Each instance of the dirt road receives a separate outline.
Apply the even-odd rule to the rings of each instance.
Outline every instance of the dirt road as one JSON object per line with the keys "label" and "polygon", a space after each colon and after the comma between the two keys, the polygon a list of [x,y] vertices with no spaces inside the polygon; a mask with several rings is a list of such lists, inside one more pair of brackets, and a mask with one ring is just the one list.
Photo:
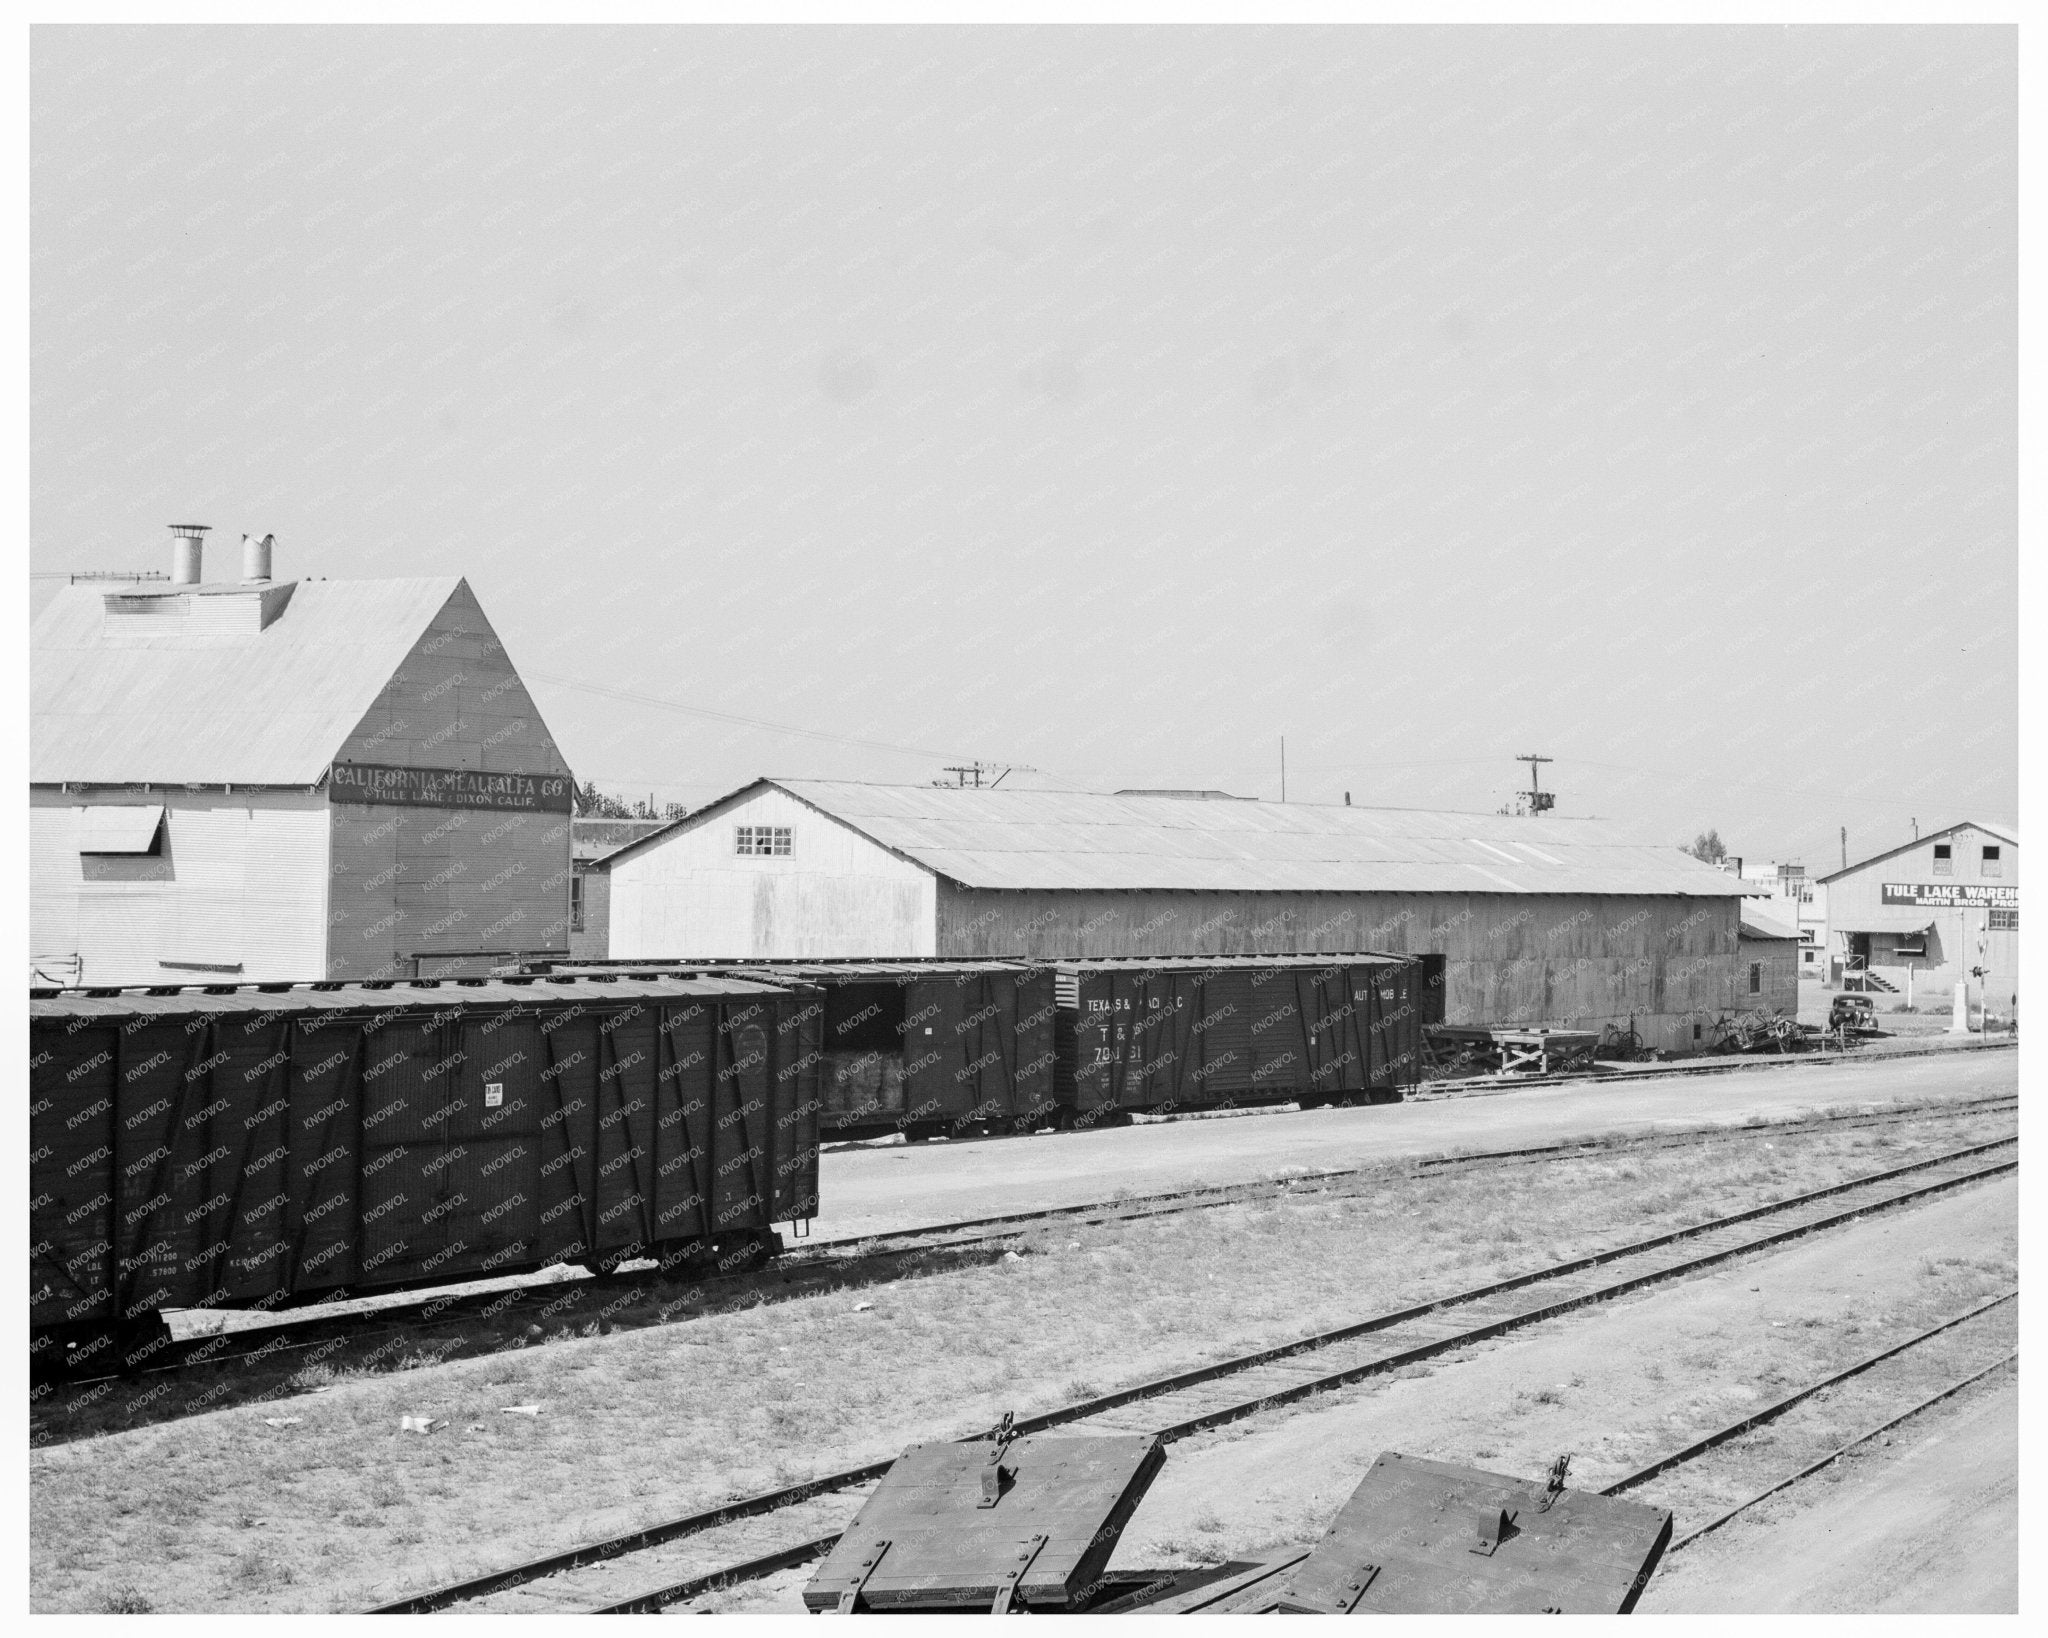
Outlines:
{"label": "dirt road", "polygon": [[1532,1087],[1492,1096],[1353,1109],[1257,1114],[1092,1132],[831,1151],[822,1160],[823,1215],[812,1225],[814,1239],[839,1239],[932,1223],[1106,1199],[1123,1190],[1138,1193],[1257,1179],[1296,1170],[1340,1168],[1465,1148],[1488,1149],[1558,1141],[1565,1137],[1788,1116],[1801,1111],[2012,1092],[2017,1088],[2018,1054],[2000,1051],[1821,1066],[1793,1063],[1721,1074]]}

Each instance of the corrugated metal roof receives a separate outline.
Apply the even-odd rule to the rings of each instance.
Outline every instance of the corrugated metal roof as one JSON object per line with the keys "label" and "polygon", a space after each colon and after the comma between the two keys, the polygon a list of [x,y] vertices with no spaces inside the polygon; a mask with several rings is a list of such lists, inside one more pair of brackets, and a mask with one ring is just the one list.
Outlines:
{"label": "corrugated metal roof", "polygon": [[44,609],[30,633],[32,677],[30,783],[314,785],[461,580],[444,578],[297,581],[283,610],[265,630],[202,638],[172,630],[163,636],[108,626],[102,586],[67,586]]}
{"label": "corrugated metal roof", "polygon": [[1156,956],[1059,959],[1050,963],[1063,972],[1138,970],[1319,970],[1342,966],[1399,965],[1413,962],[1416,957],[1377,951],[1359,951],[1310,954],[1258,954],[1161,957]]}
{"label": "corrugated metal roof", "polygon": [[661,959],[608,958],[602,961],[551,961],[532,964],[531,970],[576,976],[666,972],[759,975],[772,982],[845,982],[850,980],[946,977],[1004,972],[1022,974],[1040,970],[1046,965],[1000,958],[810,959],[735,958],[728,960],[689,958]]}
{"label": "corrugated metal roof", "polygon": [[110,993],[73,990],[29,998],[30,1021],[115,1018],[280,1015],[312,1012],[447,1013],[455,1009],[487,1011],[516,1006],[565,1006],[602,1007],[639,1001],[785,996],[808,987],[793,979],[774,984],[739,977],[672,976],[647,979],[537,978],[521,981],[430,981],[385,987],[356,984],[237,987],[225,994],[190,988],[166,995],[133,988]]}
{"label": "corrugated metal roof", "polygon": [[[1549,817],[1535,819],[1439,811],[1244,802],[1192,802],[1169,798],[777,779],[765,781],[840,820],[881,845],[967,887],[1032,890],[1575,893],[1740,897],[1742,883],[1669,845],[1640,842],[1606,821]],[[711,819],[722,801],[681,824]]]}
{"label": "corrugated metal roof", "polygon": [[1829,919],[1829,933],[1859,933],[1914,934],[1926,932],[1935,925],[1939,911],[1933,907],[1904,905],[1873,905],[1859,910],[1845,911]]}
{"label": "corrugated metal roof", "polygon": [[1745,901],[1740,910],[1740,933],[1742,937],[1774,939],[1799,939],[1797,927],[1787,925]]}

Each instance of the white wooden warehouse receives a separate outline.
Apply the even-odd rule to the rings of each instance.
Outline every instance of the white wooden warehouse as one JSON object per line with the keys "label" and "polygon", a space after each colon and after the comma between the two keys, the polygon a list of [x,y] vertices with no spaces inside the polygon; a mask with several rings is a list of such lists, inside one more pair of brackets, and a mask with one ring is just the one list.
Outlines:
{"label": "white wooden warehouse", "polygon": [[1650,1045],[1684,1049],[1706,1021],[1738,1010],[1740,882],[1666,845],[1644,845],[1600,821],[1249,802],[762,779],[611,856],[611,958],[1062,957],[1393,949],[1432,957],[1447,1023],[1633,1024]]}
{"label": "white wooden warehouse", "polygon": [[198,580],[197,536],[188,533],[184,580],[69,585],[41,613],[31,633],[30,926],[31,983],[123,985],[406,977],[483,972],[495,961],[568,950],[570,772],[465,580],[271,581],[267,543],[237,583]]}

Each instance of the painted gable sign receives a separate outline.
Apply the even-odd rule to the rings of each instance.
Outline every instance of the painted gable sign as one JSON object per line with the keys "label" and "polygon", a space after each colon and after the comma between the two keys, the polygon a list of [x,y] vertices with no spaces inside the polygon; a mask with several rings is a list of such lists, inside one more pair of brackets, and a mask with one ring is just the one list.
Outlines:
{"label": "painted gable sign", "polygon": [[566,775],[533,775],[472,770],[407,767],[360,763],[335,763],[331,768],[330,799],[339,803],[571,813],[572,783]]}

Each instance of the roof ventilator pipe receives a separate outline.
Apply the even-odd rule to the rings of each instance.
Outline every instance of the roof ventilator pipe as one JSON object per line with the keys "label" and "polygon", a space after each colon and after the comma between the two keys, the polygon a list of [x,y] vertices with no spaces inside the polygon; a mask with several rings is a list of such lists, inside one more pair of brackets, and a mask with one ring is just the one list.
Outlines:
{"label": "roof ventilator pipe", "polygon": [[203,537],[211,526],[195,524],[171,524],[170,528],[173,536],[173,566],[171,580],[174,585],[198,585],[202,580]]}
{"label": "roof ventilator pipe", "polygon": [[272,578],[272,563],[274,535],[267,534],[259,540],[245,533],[243,537],[243,582],[248,583],[268,583]]}

